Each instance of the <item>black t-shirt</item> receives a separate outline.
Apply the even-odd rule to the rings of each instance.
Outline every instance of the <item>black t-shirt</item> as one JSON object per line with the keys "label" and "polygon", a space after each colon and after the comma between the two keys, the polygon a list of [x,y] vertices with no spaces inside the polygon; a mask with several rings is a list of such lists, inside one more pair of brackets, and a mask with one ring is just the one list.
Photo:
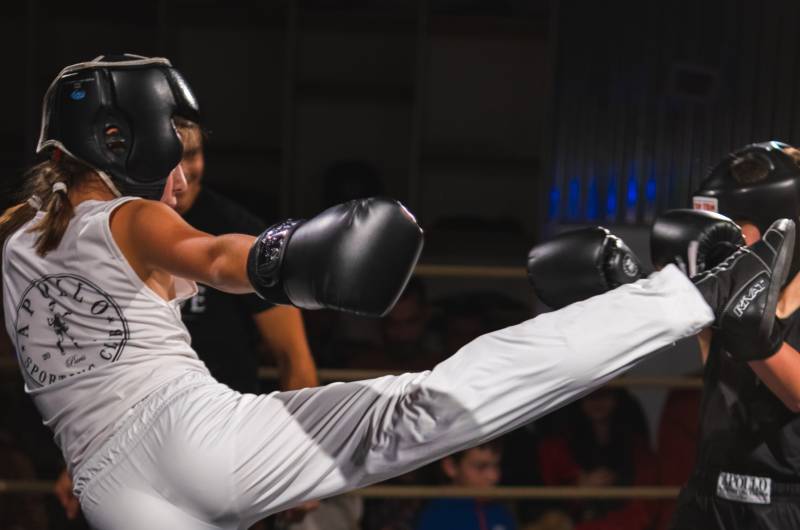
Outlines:
{"label": "black t-shirt", "polygon": [[[217,380],[240,392],[258,392],[260,388],[257,372],[259,363],[257,350],[258,332],[252,316],[273,307],[254,294],[238,295],[224,293],[203,285],[198,285],[199,293],[183,304],[182,313],[183,319],[192,337],[192,346]],[[192,207],[185,216],[186,221],[195,228],[214,235],[233,233],[257,235],[265,228],[262,222],[239,205],[227,198],[207,189],[202,189]]]}
{"label": "black t-shirt", "polygon": [[[770,477],[779,481],[800,482],[800,415],[790,411],[755,374],[747,363],[734,361],[721,348],[720,341],[713,339],[704,375],[704,389],[701,413],[701,439],[698,451],[697,468],[699,472],[713,473],[721,471],[758,476]],[[800,310],[781,322],[787,327],[786,342],[800,351]]]}

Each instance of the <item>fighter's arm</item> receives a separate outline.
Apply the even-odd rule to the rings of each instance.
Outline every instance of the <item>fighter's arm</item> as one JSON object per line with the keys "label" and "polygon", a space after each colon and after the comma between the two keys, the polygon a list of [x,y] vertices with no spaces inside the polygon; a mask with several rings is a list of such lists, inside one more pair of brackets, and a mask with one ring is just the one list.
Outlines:
{"label": "fighter's arm", "polygon": [[[796,413],[800,413],[800,352],[784,341],[779,350],[774,354],[762,360],[751,361],[748,364],[761,381],[769,388],[774,395],[780,399],[789,410]],[[705,329],[697,335],[703,364],[707,361],[712,333],[711,329]]]}
{"label": "fighter's arm", "polygon": [[[656,269],[661,269],[669,263],[677,265],[690,277],[710,269],[736,250],[740,246],[746,244],[741,228],[731,220],[716,213],[700,210],[677,209],[668,211],[658,217],[652,225],[650,235],[651,259]],[[708,328],[701,331],[697,336],[702,364],[707,362],[713,331]]]}
{"label": "fighter's arm", "polygon": [[766,359],[750,362],[749,365],[766,386],[781,400],[788,409],[795,413],[800,413],[800,353],[785,341],[778,352]]}
{"label": "fighter's arm", "polygon": [[150,285],[160,285],[163,272],[203,283],[222,291],[234,293],[256,292],[267,301],[310,309],[327,308],[370,316],[382,316],[391,308],[411,275],[422,248],[422,231],[411,214],[397,201],[377,197],[350,201],[331,207],[309,220],[287,222],[274,225],[257,237],[237,234],[214,236],[195,230],[164,204],[147,201],[134,201],[120,206],[110,220],[112,236],[138,275]]}
{"label": "fighter's arm", "polygon": [[126,203],[115,211],[110,221],[112,234],[117,244],[138,275],[145,281],[157,271],[164,271],[172,275],[203,283],[222,291],[234,293],[252,292],[253,288],[248,278],[246,267],[248,253],[255,240],[253,236],[234,234],[215,236],[196,230],[187,223],[172,209],[160,202],[139,200]]}
{"label": "fighter's arm", "polygon": [[317,377],[315,363],[310,351],[300,310],[294,307],[286,306],[276,306],[252,315],[261,336],[277,363],[281,390],[291,390],[318,386],[319,382]]}
{"label": "fighter's arm", "polygon": [[705,365],[710,351],[711,340],[713,336],[713,332],[711,328],[707,328],[698,333],[696,337],[698,341],[701,360],[702,364]]}

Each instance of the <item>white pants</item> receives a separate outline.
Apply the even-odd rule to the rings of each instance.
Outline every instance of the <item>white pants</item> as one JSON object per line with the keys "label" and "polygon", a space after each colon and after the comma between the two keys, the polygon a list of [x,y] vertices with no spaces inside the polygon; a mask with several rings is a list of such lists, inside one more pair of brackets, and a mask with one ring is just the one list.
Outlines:
{"label": "white pants", "polygon": [[102,449],[76,470],[75,487],[90,525],[105,530],[243,529],[263,517],[307,500],[331,496],[402,474],[445,455],[491,439],[558,408],[607,381],[646,356],[711,324],[714,314],[684,275],[672,266],[650,278],[476,339],[430,371],[265,395],[240,394],[202,374],[189,374],[167,385],[136,407]]}

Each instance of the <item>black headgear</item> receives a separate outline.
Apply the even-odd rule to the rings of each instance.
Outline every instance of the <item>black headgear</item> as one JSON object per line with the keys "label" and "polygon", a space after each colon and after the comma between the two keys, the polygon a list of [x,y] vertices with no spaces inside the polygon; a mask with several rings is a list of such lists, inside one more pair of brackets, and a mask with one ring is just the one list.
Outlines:
{"label": "black headgear", "polygon": [[[787,218],[800,222],[800,167],[791,156],[784,151],[789,145],[776,141],[748,145],[730,154],[715,167],[693,195],[693,208],[718,212],[732,219],[749,221],[758,227],[762,234],[767,230],[772,222],[780,218]],[[800,269],[800,249],[797,244],[790,278]],[[741,171],[748,165],[747,171]]]}
{"label": "black headgear", "polygon": [[100,56],[90,61],[69,66],[63,69],[51,84],[44,96],[41,129],[37,152],[52,146],[95,169],[114,193],[156,199],[161,197],[169,173],[182,160],[182,144],[172,121],[173,115],[199,122],[198,104],[188,85],[167,59],[125,54],[120,56]]}

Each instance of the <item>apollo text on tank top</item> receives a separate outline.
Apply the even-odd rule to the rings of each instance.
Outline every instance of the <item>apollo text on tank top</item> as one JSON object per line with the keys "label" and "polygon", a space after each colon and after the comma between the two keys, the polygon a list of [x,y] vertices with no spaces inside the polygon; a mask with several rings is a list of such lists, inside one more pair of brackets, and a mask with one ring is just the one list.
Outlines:
{"label": "apollo text on tank top", "polygon": [[26,391],[31,395],[46,425],[50,427],[70,469],[74,469],[108,438],[112,426],[133,406],[165,383],[189,371],[207,372],[190,345],[190,337],[180,318],[180,302],[196,293],[195,283],[176,278],[177,297],[166,302],[143,283],[130,266],[113,239],[109,225],[110,212],[132,198],[125,197],[111,201],[86,201],[76,206],[75,214],[57,248],[41,258],[35,251],[36,233],[29,230],[42,214],[8,238],[3,250],[3,301],[5,326],[14,344]]}

